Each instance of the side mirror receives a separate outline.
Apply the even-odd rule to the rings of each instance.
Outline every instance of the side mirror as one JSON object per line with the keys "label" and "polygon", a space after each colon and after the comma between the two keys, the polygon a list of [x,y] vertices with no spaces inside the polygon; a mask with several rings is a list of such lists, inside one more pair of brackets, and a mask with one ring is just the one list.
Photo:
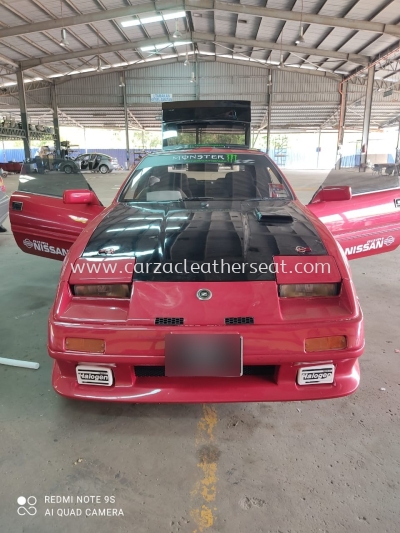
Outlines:
{"label": "side mirror", "polygon": [[66,190],[63,194],[63,202],[66,204],[84,204],[88,205],[90,204],[99,205],[98,199],[94,192],[90,190]]}
{"label": "side mirror", "polygon": [[326,202],[333,201],[339,201],[350,200],[352,197],[352,191],[350,186],[327,186],[316,193],[311,202],[312,203]]}

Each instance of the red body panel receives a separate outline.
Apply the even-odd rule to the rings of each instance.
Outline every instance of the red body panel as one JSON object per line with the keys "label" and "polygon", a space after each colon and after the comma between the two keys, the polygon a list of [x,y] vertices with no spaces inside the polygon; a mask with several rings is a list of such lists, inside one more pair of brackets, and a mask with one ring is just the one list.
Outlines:
{"label": "red body panel", "polygon": [[276,380],[271,381],[261,377],[249,376],[243,376],[239,378],[134,378],[130,364],[120,365],[114,371],[115,378],[122,384],[117,387],[103,388],[86,385],[77,385],[75,374],[76,363],[65,363],[59,360],[55,362],[52,375],[53,386],[58,393],[69,398],[85,400],[115,402],[152,403],[161,403],[236,402],[293,401],[318,400],[345,396],[354,392],[358,387],[360,377],[358,359],[349,359],[336,362],[336,371],[337,381],[332,385],[313,385],[309,387],[299,387],[295,381],[298,367],[292,365],[280,366]]}
{"label": "red body panel", "polygon": [[398,247],[400,243],[400,207],[396,207],[396,199],[400,199],[400,189],[393,189],[370,193],[353,196],[351,200],[312,203],[307,206],[327,227],[341,245],[349,259],[353,259],[390,251]]}
{"label": "red body panel", "polygon": [[[55,305],[50,315],[49,342],[49,355],[55,359],[53,385],[60,394],[74,398],[110,401],[135,402],[277,401],[331,398],[349,394],[357,388],[359,381],[358,359],[364,348],[362,316],[346,267],[342,262],[340,271],[344,282],[340,297],[289,300],[278,298],[276,282],[220,282],[207,284],[213,295],[211,301],[199,301],[195,294],[205,284],[199,282],[173,283],[134,282],[131,300],[99,301],[95,299],[73,297],[69,288],[70,274],[68,267],[64,266]],[[239,333],[243,339],[243,365],[248,366],[269,365],[272,372],[266,376],[243,376],[239,378],[192,378],[136,377],[134,366],[164,366],[164,336],[171,331],[170,327],[154,326],[155,317],[185,317],[185,325],[172,330],[198,334]],[[334,384],[303,387],[296,384],[296,377],[299,367],[331,362],[336,366],[336,378]],[[116,384],[109,388],[77,384],[75,370],[78,363],[111,366]],[[347,339],[347,349],[307,354],[304,347],[305,338],[344,335]],[[65,351],[65,337],[105,339],[105,354],[86,354]],[[253,316],[255,325],[225,326],[224,318],[238,316]],[[71,261],[81,253],[78,244],[84,244],[82,235],[79,242],[71,251]]]}
{"label": "red body panel", "polygon": [[[71,246],[89,222],[105,209],[102,205],[65,205],[62,198],[47,196],[41,196],[29,193],[15,192],[10,199],[10,220],[15,240],[22,251],[29,253],[62,261]],[[22,204],[22,209],[15,210],[15,204]]]}
{"label": "red body panel", "polygon": [[[357,358],[361,355],[364,347],[362,316],[356,301],[343,295],[342,301],[338,298],[291,302],[287,311],[288,302],[277,298],[267,303],[276,288],[275,283],[248,282],[229,284],[220,283],[207,285],[214,297],[208,302],[198,301],[195,295],[201,283],[182,283],[177,288],[174,284],[137,282],[134,290],[141,295],[138,301],[149,302],[148,307],[136,305],[135,298],[125,303],[114,301],[101,307],[94,301],[79,306],[78,298],[71,297],[68,284],[64,284],[56,297],[61,306],[50,314],[49,354],[56,359],[53,376],[53,385],[60,394],[70,397],[112,401],[150,402],[263,401],[299,400],[329,398],[350,394],[358,387],[359,377]],[[188,325],[175,327],[173,331],[197,334],[239,333],[243,339],[243,365],[273,365],[269,376],[243,376],[239,378],[192,378],[136,377],[134,366],[164,366],[164,340],[171,327],[154,326],[155,314],[162,316],[184,316]],[[336,365],[336,378],[334,384],[303,387],[296,385],[296,376],[299,366],[331,362]],[[78,364],[104,364],[111,367],[115,378],[115,384],[112,388],[77,385],[75,369]],[[340,335],[347,337],[347,349],[307,354],[304,347],[305,338]],[[86,354],[65,351],[65,337],[105,339],[105,354]],[[224,325],[224,317],[254,312],[255,325],[229,326]],[[195,325],[206,322],[202,305],[213,302],[207,315],[211,317],[206,325]],[[165,297],[152,306],[153,296]],[[344,289],[345,294],[351,289],[349,281]],[[233,291],[235,295],[236,305],[233,298],[227,297]]]}
{"label": "red body panel", "polygon": [[[131,275],[134,259],[112,257],[81,258],[89,239],[101,220],[114,208],[116,198],[108,210],[96,205],[65,205],[61,199],[15,192],[10,202],[23,202],[23,211],[9,211],[16,242],[24,251],[63,260],[63,250],[70,250],[63,266],[55,302],[49,317],[48,352],[54,360],[53,387],[62,395],[77,399],[130,402],[211,402],[307,400],[339,397],[355,392],[360,380],[358,360],[364,349],[363,319],[343,251],[334,240],[333,235],[347,251],[349,259],[393,249],[400,243],[400,210],[394,201],[400,194],[398,190],[356,196],[347,201],[320,201],[304,207],[293,194],[295,207],[307,214],[323,242],[327,255],[319,256],[299,253],[293,256],[274,256],[275,263],[285,259],[289,273],[278,272],[274,281],[218,282],[166,282],[136,281]],[[136,367],[163,367],[165,363],[165,335],[171,331],[205,335],[239,333],[243,340],[243,363],[246,369],[265,368],[265,373],[249,373],[239,378],[174,378],[152,375],[145,378]],[[128,283],[132,281],[132,298],[116,299],[73,297],[70,285],[86,283]],[[279,283],[340,283],[340,295],[328,298],[279,298],[278,287]],[[78,384],[76,374],[77,364],[104,365],[112,369],[115,382],[111,387]],[[334,364],[335,378],[332,384],[299,386],[296,380],[298,369],[320,364]],[[305,339],[345,336],[347,344],[345,349],[306,353]],[[66,337],[104,340],[104,353],[87,353],[67,351]],[[295,271],[297,263],[329,265],[329,271],[314,272],[308,277]],[[108,263],[117,265],[114,272],[79,271],[74,267]],[[155,325],[156,318],[184,318],[184,324],[175,327]],[[255,323],[226,326],[225,318],[250,317]],[[34,247],[34,240],[62,250],[60,254]],[[201,301],[196,294],[204,287],[212,292],[211,300]],[[202,148],[202,152],[228,152],[223,150]],[[363,249],[366,240],[381,240]],[[253,153],[247,150],[234,150],[234,154]]]}

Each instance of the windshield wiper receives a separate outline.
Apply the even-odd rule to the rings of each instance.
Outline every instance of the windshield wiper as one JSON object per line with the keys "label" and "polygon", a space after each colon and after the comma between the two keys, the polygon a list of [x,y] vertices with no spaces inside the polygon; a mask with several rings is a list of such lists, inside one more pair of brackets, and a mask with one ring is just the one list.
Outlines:
{"label": "windshield wiper", "polygon": [[255,198],[239,199],[244,202],[247,201],[255,201],[272,200],[270,199],[274,200],[277,198],[265,197],[257,197],[259,198]]}
{"label": "windshield wiper", "polygon": [[214,197],[188,197],[186,198],[182,198],[182,201],[199,201],[210,200],[214,200]]}

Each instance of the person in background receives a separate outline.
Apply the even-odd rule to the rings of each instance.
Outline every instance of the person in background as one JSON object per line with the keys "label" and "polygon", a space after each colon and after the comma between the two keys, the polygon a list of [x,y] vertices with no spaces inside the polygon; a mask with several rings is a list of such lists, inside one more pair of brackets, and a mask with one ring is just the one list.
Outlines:
{"label": "person in background", "polygon": [[130,168],[130,170],[132,170],[140,163],[143,158],[143,156],[141,155],[139,155],[137,160],[134,161]]}

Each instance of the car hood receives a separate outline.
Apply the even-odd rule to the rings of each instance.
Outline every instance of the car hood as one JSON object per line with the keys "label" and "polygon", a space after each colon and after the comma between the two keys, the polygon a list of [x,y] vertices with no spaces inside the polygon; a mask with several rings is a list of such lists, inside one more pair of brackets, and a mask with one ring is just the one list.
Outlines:
{"label": "car hood", "polygon": [[[274,256],[300,255],[303,248],[307,248],[308,255],[327,255],[326,249],[313,223],[295,201],[284,200],[262,201],[212,201],[208,203],[196,201],[181,203],[120,203],[104,217],[91,236],[82,255],[85,258],[98,257],[135,257],[135,280],[171,281],[176,280],[194,281],[275,280],[274,272],[260,272],[259,264],[272,264]],[[193,263],[199,265],[196,272],[191,271]],[[233,263],[242,265],[233,271]],[[226,266],[221,270],[222,263],[231,267]]]}

